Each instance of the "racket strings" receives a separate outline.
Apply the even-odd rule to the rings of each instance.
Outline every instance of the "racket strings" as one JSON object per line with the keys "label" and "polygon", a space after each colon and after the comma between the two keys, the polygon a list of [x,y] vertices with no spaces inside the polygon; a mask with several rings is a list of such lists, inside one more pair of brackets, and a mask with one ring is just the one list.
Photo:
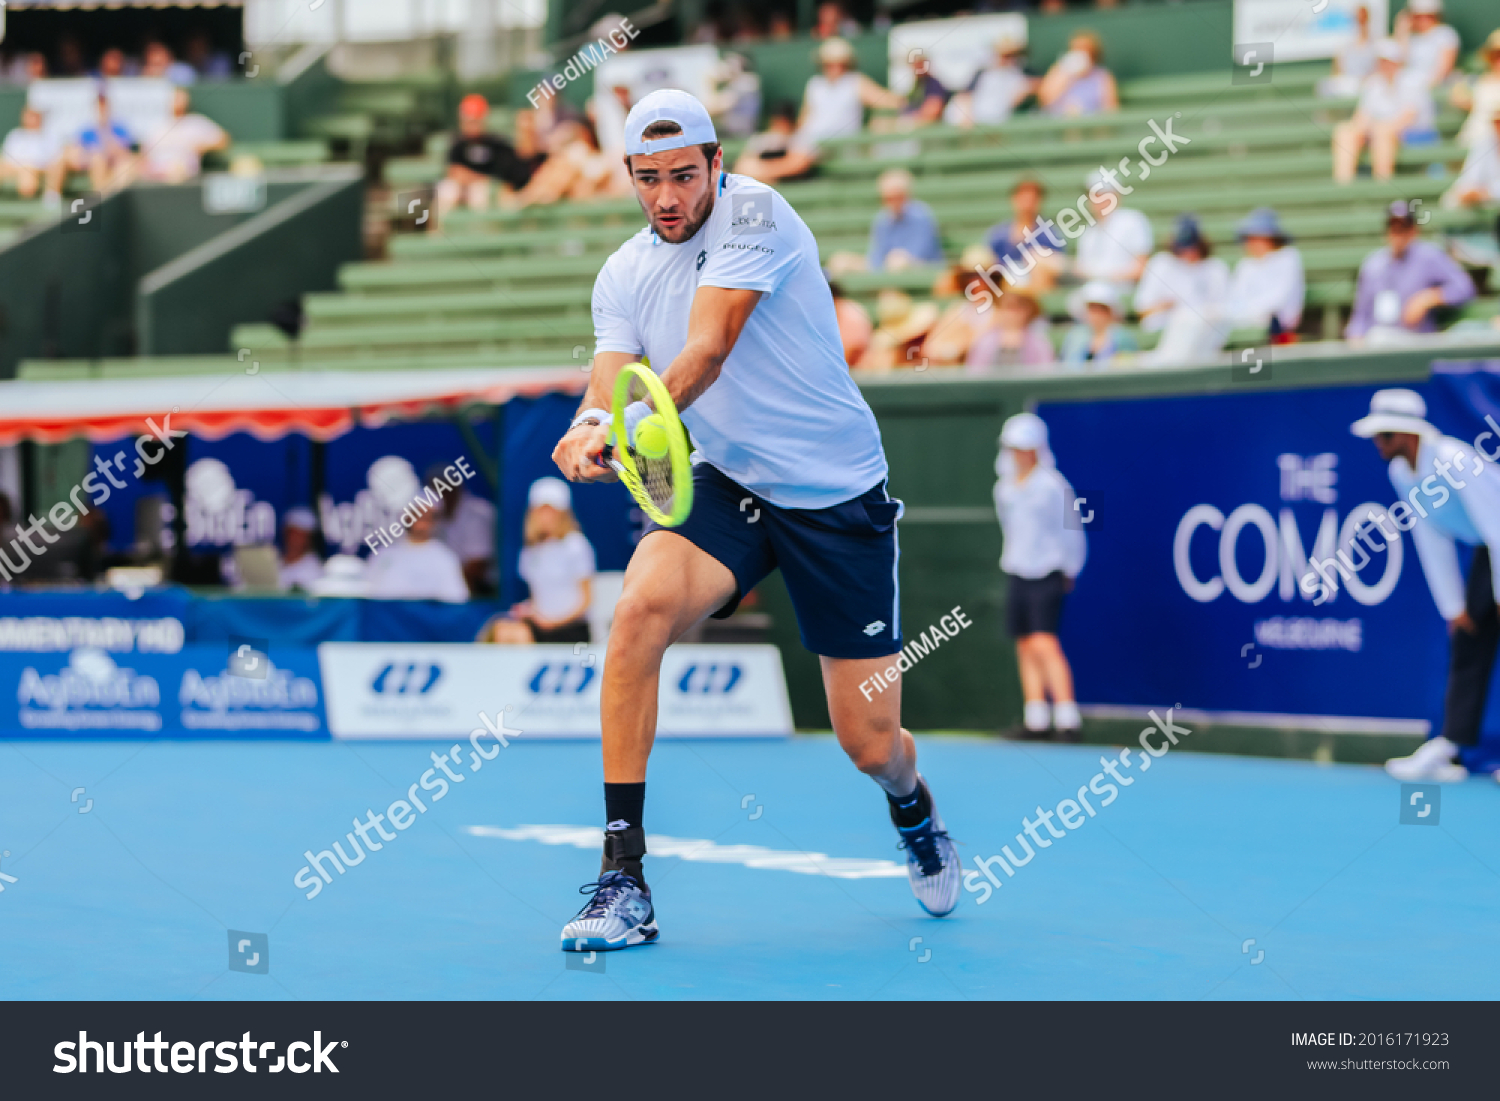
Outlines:
{"label": "racket strings", "polygon": [[[648,457],[632,447],[630,453],[639,476],[641,488],[654,505],[664,513],[670,515],[673,507],[674,493],[674,476],[670,447],[666,453],[656,459]],[[628,402],[650,401],[650,394],[645,385],[638,377],[631,377],[628,386]]]}

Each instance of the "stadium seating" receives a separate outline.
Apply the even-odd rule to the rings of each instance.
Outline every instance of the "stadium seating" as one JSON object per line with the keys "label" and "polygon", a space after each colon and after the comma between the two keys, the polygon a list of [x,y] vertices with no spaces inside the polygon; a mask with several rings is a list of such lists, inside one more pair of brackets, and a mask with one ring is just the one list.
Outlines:
{"label": "stadium seating", "polygon": [[[1149,216],[1159,243],[1181,213],[1196,213],[1219,256],[1235,261],[1234,227],[1253,206],[1273,205],[1296,240],[1307,268],[1309,333],[1336,337],[1352,299],[1358,263],[1382,241],[1383,207],[1394,198],[1423,200],[1428,234],[1482,230],[1488,216],[1438,207],[1464,155],[1452,139],[1463,117],[1450,110],[1439,114],[1440,144],[1402,150],[1396,180],[1338,187],[1330,181],[1329,130],[1353,105],[1314,98],[1313,86],[1324,65],[1279,66],[1273,85],[1230,86],[1225,72],[1156,77],[1122,83],[1122,111],[1110,116],[1065,121],[1028,113],[999,128],[930,127],[910,134],[863,133],[833,143],[820,178],[783,188],[817,235],[825,260],[836,251],[863,252],[877,202],[873,178],[883,169],[901,164],[917,176],[916,194],[934,209],[950,259],[1007,215],[1009,190],[1021,177],[1034,176],[1047,184],[1046,212],[1077,204],[1089,171],[1126,160],[1134,190],[1125,202]],[[269,325],[240,326],[233,340],[271,362],[372,363],[416,366],[464,361],[498,364],[585,362],[593,343],[588,301],[593,278],[605,256],[642,225],[636,202],[628,198],[527,208],[522,211],[454,212],[436,232],[395,234],[385,260],[347,265],[340,273],[340,293],[307,296],[305,329],[295,341]],[[847,292],[869,306],[882,288],[895,287],[919,297],[930,294],[935,269],[859,274],[842,279]],[[385,182],[394,189],[423,187],[440,176],[448,135],[433,134],[422,157],[390,161]],[[1187,143],[1142,179],[1138,145],[1168,119]],[[1066,293],[1046,296],[1044,310],[1057,321],[1066,320]],[[1494,315],[1493,303],[1482,300],[1462,316],[1477,319]]]}

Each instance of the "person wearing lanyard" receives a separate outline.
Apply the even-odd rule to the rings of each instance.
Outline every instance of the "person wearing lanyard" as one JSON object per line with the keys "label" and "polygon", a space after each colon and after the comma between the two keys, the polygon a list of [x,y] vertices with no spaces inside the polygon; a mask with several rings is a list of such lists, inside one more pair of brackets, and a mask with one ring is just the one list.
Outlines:
{"label": "person wearing lanyard", "polygon": [[1000,567],[1008,576],[1007,629],[1015,641],[1024,702],[1022,739],[1043,739],[1054,728],[1062,741],[1079,741],[1081,720],[1075,697],[1071,671],[1057,636],[1063,603],[1087,557],[1083,526],[1086,502],[1075,499],[1071,485],[1057,470],[1049,447],[1046,423],[1033,413],[1020,413],[1006,420],[1001,432],[994,499],[1004,539]]}
{"label": "person wearing lanyard", "polygon": [[[1484,459],[1475,452],[1478,447],[1444,435],[1426,420],[1426,405],[1420,395],[1408,389],[1386,389],[1372,395],[1369,415],[1351,425],[1353,435],[1374,440],[1398,497],[1388,516],[1398,530],[1409,530],[1438,611],[1447,622],[1452,642],[1442,730],[1410,756],[1387,761],[1385,768],[1392,777],[1404,781],[1462,781],[1469,773],[1458,759],[1462,750],[1478,743],[1488,687],[1500,642],[1500,579],[1493,570],[1494,548],[1500,548],[1500,477],[1483,470]],[[1467,581],[1462,576],[1456,546],[1460,541],[1475,547]],[[1391,538],[1384,513],[1373,521],[1385,538]]]}
{"label": "person wearing lanyard", "polygon": [[1431,332],[1437,327],[1431,315],[1438,306],[1459,306],[1473,298],[1476,290],[1468,274],[1439,246],[1419,239],[1415,208],[1405,200],[1397,200],[1388,207],[1386,229],[1387,246],[1369,255],[1360,266],[1354,307],[1345,333],[1350,342],[1376,341],[1411,332]]}

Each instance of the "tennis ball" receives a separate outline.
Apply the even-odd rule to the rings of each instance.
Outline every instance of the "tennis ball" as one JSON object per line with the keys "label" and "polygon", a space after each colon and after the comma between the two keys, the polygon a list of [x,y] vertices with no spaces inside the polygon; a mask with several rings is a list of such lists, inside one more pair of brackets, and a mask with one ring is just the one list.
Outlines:
{"label": "tennis ball", "polygon": [[653,460],[662,458],[667,454],[669,447],[669,439],[667,425],[659,412],[645,416],[637,425],[635,431],[635,450],[647,458]]}

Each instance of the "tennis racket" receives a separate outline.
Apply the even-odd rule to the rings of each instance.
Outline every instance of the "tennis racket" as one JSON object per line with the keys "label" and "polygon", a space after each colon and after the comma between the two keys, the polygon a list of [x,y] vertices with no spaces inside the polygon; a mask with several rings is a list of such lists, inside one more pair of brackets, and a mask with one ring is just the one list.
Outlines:
{"label": "tennis racket", "polygon": [[[643,512],[654,522],[666,528],[680,525],[691,512],[693,491],[688,435],[666,388],[650,368],[640,362],[624,365],[616,380],[611,412],[612,418],[610,438],[599,461],[615,470]],[[633,441],[626,428],[625,410],[635,402],[646,402],[654,411],[637,424]]]}

